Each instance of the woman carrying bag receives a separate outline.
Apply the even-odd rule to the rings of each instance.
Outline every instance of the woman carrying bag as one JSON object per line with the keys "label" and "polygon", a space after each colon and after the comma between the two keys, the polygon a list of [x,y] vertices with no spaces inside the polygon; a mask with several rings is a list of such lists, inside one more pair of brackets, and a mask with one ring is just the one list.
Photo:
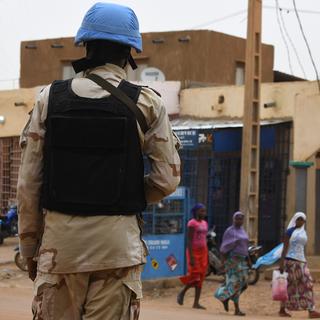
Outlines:
{"label": "woman carrying bag", "polygon": [[285,237],[283,250],[280,262],[280,272],[283,273],[285,271],[289,274],[287,279],[288,283],[287,289],[288,293],[288,300],[284,302],[281,302],[279,316],[284,317],[291,317],[291,315],[285,311],[286,309],[294,311],[303,310],[308,310],[309,314],[309,318],[320,318],[320,312],[315,311],[315,307],[313,289],[313,281],[307,266],[304,250],[304,248],[307,242],[307,234],[305,230],[306,215],[301,212],[297,212],[293,217],[289,223]]}

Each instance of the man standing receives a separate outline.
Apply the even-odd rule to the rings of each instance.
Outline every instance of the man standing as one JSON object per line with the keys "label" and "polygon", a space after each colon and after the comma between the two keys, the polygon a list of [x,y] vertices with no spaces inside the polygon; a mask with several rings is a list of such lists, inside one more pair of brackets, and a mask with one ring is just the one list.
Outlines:
{"label": "man standing", "polygon": [[[138,53],[143,49],[137,16],[130,8],[114,4],[98,3],[87,12],[75,39],[76,43],[85,43],[86,57],[74,62],[73,66],[79,76],[74,79],[54,82],[40,93],[30,119],[21,136],[22,158],[18,184],[19,232],[22,255],[27,258],[30,279],[34,280],[35,294],[32,307],[35,319],[56,320],[92,319],[99,320],[130,320],[139,318],[139,301],[142,297],[141,284],[141,265],[146,262],[146,249],[141,239],[140,216],[147,203],[155,203],[174,191],[180,182],[180,162],[177,150],[180,141],[173,134],[162,99],[152,89],[136,86],[126,81],[126,64],[136,67],[129,50],[134,47]],[[150,175],[144,177],[142,152],[148,157],[151,167]]]}

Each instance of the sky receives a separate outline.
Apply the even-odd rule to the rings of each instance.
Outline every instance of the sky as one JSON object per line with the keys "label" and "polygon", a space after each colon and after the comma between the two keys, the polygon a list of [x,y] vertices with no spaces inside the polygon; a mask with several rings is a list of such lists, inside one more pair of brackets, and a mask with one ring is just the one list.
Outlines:
{"label": "sky", "polygon": [[[26,40],[33,40],[75,36],[85,13],[96,1],[88,0],[0,0],[0,90],[12,89],[18,86],[18,82],[20,70],[20,42]],[[200,29],[208,29],[246,38],[247,19],[247,0],[188,0],[113,0],[112,2],[129,6],[134,9],[139,19],[141,32]],[[281,15],[276,9],[277,0],[263,0],[263,14],[262,39],[264,43],[272,44],[275,48],[275,62],[274,69],[306,78],[313,81],[316,76],[293,9],[293,0],[278,0],[279,6],[283,9]],[[320,69],[320,43],[319,39],[320,25],[320,0],[296,0],[297,6],[305,33],[317,68]],[[278,20],[282,26],[282,33],[286,40],[281,35]]]}

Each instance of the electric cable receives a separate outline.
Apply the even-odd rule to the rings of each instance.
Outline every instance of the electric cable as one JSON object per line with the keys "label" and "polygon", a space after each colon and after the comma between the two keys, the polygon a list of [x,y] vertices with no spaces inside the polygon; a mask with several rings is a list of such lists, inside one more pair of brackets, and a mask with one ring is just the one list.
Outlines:
{"label": "electric cable", "polygon": [[[282,23],[283,29],[295,54],[297,60],[300,68],[302,72],[305,79],[306,79],[306,73],[304,69],[303,65],[300,58],[296,47],[290,35],[286,26],[285,21],[283,15],[283,9],[279,7],[280,9],[280,16]],[[279,1],[277,0],[276,0],[277,2]]]}
{"label": "electric cable", "polygon": [[[190,29],[196,29],[208,26],[217,22],[219,22],[238,16],[243,14],[247,12],[247,10],[242,10],[235,12],[220,18],[214,19],[195,26]],[[307,14],[320,14],[320,11],[308,10],[298,10],[299,12]],[[281,9],[290,12],[294,12],[294,8],[289,8],[281,7]],[[276,9],[276,6],[264,5],[263,8],[268,9]],[[241,22],[245,21],[246,18],[241,21]]]}
{"label": "electric cable", "polygon": [[299,25],[301,32],[305,42],[306,46],[308,50],[313,67],[316,75],[316,79],[318,84],[319,93],[320,91],[320,83],[318,71],[312,54],[311,49],[308,42],[306,35],[304,31],[300,17],[297,9],[296,2],[297,1],[293,0],[293,4],[294,6],[295,12]]}
{"label": "electric cable", "polygon": [[205,23],[200,24],[193,27],[192,28],[192,29],[196,29],[208,26],[209,25],[211,25],[217,22],[219,22],[235,17],[243,14],[247,12],[247,10],[242,10],[230,14],[220,18],[205,22]]}
{"label": "electric cable", "polygon": [[[320,14],[320,11],[310,10],[299,9],[298,11],[297,9],[298,12],[308,14]],[[289,12],[293,12],[295,11],[294,8],[291,8],[281,7],[281,9]],[[263,8],[268,9],[273,9],[277,8],[275,6],[265,5],[264,4]]]}
{"label": "electric cable", "polygon": [[293,70],[291,60],[290,52],[289,48],[288,43],[285,36],[281,23],[280,19],[279,6],[278,0],[275,0],[276,4],[276,11],[277,21],[280,31],[281,36],[286,48],[288,58],[289,68],[292,75],[293,75]]}

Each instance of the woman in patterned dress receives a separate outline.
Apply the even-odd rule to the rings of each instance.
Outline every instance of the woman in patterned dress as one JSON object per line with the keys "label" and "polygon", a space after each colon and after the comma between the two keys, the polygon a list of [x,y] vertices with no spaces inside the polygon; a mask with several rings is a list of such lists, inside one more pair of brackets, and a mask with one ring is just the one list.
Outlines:
{"label": "woman in patterned dress", "polygon": [[315,310],[313,287],[313,281],[308,268],[304,252],[304,248],[307,242],[307,235],[305,229],[306,215],[301,212],[297,212],[293,217],[289,223],[285,237],[284,246],[280,263],[280,272],[286,271],[288,274],[288,300],[285,302],[281,302],[279,316],[284,317],[292,317],[285,309],[294,311],[303,310],[308,310],[309,314],[309,318],[320,318],[320,313]]}
{"label": "woman in patterned dress", "polygon": [[214,296],[222,302],[225,310],[229,312],[229,300],[233,300],[235,307],[235,315],[240,316],[246,315],[240,310],[239,303],[240,296],[246,289],[248,285],[248,271],[250,262],[248,254],[248,250],[249,238],[243,227],[244,219],[244,214],[238,210],[233,216],[233,225],[228,228],[225,232],[220,250],[223,256],[226,273],[226,280],[224,284],[217,289]]}

